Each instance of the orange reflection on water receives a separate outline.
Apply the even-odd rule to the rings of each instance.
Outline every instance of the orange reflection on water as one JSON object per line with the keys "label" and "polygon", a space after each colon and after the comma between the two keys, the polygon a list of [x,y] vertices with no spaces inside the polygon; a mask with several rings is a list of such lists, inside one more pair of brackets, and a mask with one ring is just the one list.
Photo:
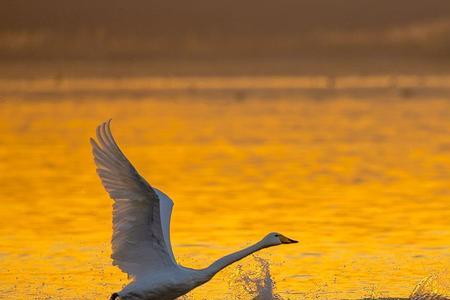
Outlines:
{"label": "orange reflection on water", "polygon": [[[260,255],[272,261],[272,275],[277,284],[277,292],[286,299],[312,298],[327,299],[374,296],[407,296],[417,282],[431,273],[449,268],[450,228],[449,188],[450,170],[450,101],[435,99],[407,101],[399,99],[366,99],[338,98],[322,101],[284,96],[269,100],[251,96],[241,101],[235,101],[226,96],[211,101],[200,95],[185,94],[171,100],[155,98],[136,100],[126,97],[110,101],[101,98],[27,101],[18,99],[0,103],[0,197],[2,205],[0,211],[0,299],[106,299],[128,281],[126,277],[110,265],[111,204],[96,175],[88,141],[98,123],[113,117],[113,130],[120,145],[147,180],[170,195],[175,203],[172,225],[172,241],[178,261],[192,267],[204,267],[218,257],[256,241],[270,231],[278,231],[300,240],[300,244],[264,250]],[[231,268],[191,294],[194,299],[225,299],[230,292],[228,285],[233,272]]]}

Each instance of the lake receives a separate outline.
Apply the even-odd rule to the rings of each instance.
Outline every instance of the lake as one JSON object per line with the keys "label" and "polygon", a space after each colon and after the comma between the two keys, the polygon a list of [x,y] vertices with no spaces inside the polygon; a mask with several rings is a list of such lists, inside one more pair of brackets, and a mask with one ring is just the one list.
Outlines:
{"label": "lake", "polygon": [[212,281],[192,292],[188,299],[250,299],[255,296],[253,278],[266,274],[263,263],[268,262],[275,293],[282,299],[355,299],[367,297],[408,297],[418,282],[433,275],[441,293],[448,293],[447,280],[450,263],[450,103],[448,96],[449,77],[402,77],[376,76],[336,78],[317,77],[117,78],[49,78],[0,80],[0,299],[106,299],[128,282],[126,276],[110,264],[111,203],[96,174],[89,143],[97,125],[111,117],[116,140],[137,169],[151,184],[167,193],[175,202],[171,230],[175,255],[180,263],[193,268],[205,267],[219,257],[255,242],[271,231],[278,231],[301,242],[297,244],[267,249],[219,273]]}

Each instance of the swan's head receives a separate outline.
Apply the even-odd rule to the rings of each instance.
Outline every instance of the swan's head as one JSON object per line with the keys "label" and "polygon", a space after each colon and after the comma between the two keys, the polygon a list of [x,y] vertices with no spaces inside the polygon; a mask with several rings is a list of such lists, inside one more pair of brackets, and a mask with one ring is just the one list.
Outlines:
{"label": "swan's head", "polygon": [[264,244],[268,245],[267,246],[267,247],[279,245],[283,244],[287,244],[298,243],[298,241],[291,239],[279,233],[275,232],[271,233],[269,233],[263,240]]}

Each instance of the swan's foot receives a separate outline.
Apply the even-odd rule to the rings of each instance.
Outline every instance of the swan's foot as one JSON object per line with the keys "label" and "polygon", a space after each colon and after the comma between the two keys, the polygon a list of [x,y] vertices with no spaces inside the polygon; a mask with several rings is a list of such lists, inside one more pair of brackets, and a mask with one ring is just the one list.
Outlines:
{"label": "swan's foot", "polygon": [[113,293],[110,298],[110,300],[115,300],[119,297],[118,293]]}

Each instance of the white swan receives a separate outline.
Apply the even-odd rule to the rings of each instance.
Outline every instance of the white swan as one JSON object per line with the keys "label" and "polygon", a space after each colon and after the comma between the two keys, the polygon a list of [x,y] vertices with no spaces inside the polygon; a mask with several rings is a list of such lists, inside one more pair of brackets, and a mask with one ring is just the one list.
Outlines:
{"label": "white swan", "polygon": [[123,288],[120,292],[112,294],[111,299],[129,300],[133,299],[148,300],[172,300],[209,281],[218,272],[227,266],[261,249],[282,244],[288,244],[297,242],[278,233],[271,233],[255,244],[242,250],[226,256],[216,261],[207,268],[198,270],[187,268],[177,264],[172,251],[170,240],[170,221],[173,204],[172,200],[162,192],[148,184],[144,178],[140,176],[134,167],[119,148],[112,135],[110,128],[110,120],[97,127],[97,142],[91,138],[91,143],[98,174],[106,190],[114,201],[113,208],[113,220],[112,253],[113,264],[132,277],[133,281]]}

